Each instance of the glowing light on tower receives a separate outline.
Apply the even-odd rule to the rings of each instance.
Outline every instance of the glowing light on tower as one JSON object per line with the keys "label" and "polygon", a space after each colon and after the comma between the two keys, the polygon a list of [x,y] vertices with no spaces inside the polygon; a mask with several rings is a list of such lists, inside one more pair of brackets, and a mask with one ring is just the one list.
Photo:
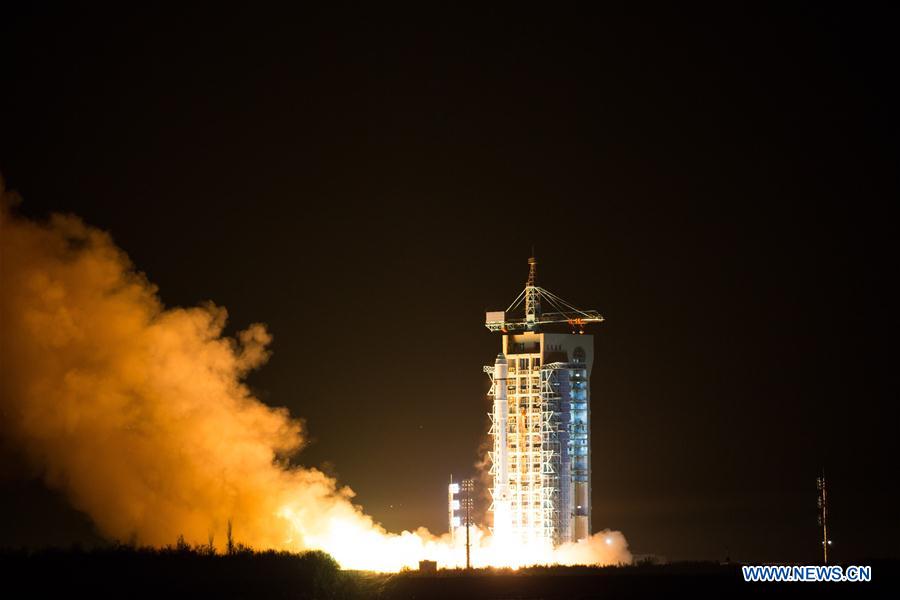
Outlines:
{"label": "glowing light on tower", "polygon": [[461,525],[461,517],[459,513],[461,506],[458,496],[460,492],[460,487],[458,483],[454,483],[451,476],[448,488],[448,509],[449,531],[451,537],[451,541],[455,540],[456,531]]}

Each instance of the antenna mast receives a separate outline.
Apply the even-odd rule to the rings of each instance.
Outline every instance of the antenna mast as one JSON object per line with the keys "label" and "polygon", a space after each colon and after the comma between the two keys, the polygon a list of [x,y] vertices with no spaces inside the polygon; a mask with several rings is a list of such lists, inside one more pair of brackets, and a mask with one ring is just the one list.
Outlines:
{"label": "antenna mast", "polygon": [[540,296],[539,289],[536,282],[536,272],[537,260],[533,256],[528,259],[529,271],[525,289],[525,307],[526,325],[529,330],[534,330],[536,323],[540,318],[541,309],[540,304]]}
{"label": "antenna mast", "polygon": [[817,478],[818,497],[817,501],[818,509],[818,520],[819,524],[822,528],[822,543],[824,564],[828,565],[828,547],[831,543],[827,535],[827,498],[825,474],[823,469],[821,476]]}
{"label": "antenna mast", "polygon": [[[489,330],[507,333],[517,331],[526,331],[535,332],[545,325],[558,324],[568,324],[573,333],[584,333],[585,326],[591,323],[600,323],[605,319],[595,310],[583,310],[575,307],[555,294],[537,285],[536,267],[538,261],[533,256],[528,259],[529,273],[524,288],[505,311],[492,311],[486,313],[485,325]],[[524,316],[513,315],[514,311],[522,308],[524,303]],[[542,304],[550,307],[548,312],[542,311]]]}

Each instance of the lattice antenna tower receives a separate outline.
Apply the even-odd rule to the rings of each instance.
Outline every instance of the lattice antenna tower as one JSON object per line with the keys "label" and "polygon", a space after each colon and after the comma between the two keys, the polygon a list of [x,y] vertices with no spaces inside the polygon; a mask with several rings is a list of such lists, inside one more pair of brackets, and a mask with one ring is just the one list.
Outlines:
{"label": "lattice antenna tower", "polygon": [[822,531],[822,542],[823,558],[824,564],[828,565],[828,548],[832,542],[828,539],[827,528],[827,492],[824,468],[822,474],[817,480],[818,497],[817,499],[818,523]]}

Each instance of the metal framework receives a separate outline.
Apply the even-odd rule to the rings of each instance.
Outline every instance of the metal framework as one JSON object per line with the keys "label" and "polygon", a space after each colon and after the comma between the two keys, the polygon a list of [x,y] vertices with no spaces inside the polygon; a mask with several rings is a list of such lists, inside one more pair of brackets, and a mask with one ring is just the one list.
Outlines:
{"label": "metal framework", "polygon": [[[550,541],[553,545],[572,540],[571,518],[583,507],[574,505],[572,491],[574,483],[588,484],[589,471],[587,461],[588,443],[585,370],[582,366],[559,362],[541,366],[539,354],[529,356],[511,355],[508,368],[508,379],[503,382],[507,398],[505,403],[497,402],[499,381],[493,375],[494,368],[486,366],[483,370],[493,379],[489,394],[495,397],[494,410],[490,413],[493,448],[489,453],[494,486],[491,490],[493,501],[491,509],[497,515],[498,500],[507,497],[512,534],[524,543]],[[500,408],[508,406],[505,420]]]}
{"label": "metal framework", "polygon": [[[544,288],[538,286],[536,273],[537,261],[532,256],[529,260],[529,274],[524,288],[506,310],[487,313],[485,325],[490,331],[512,332],[517,331],[538,331],[541,325],[556,324],[568,324],[574,332],[584,333],[586,324],[603,322],[604,318],[595,310],[581,310]],[[524,303],[524,317],[512,317],[511,314],[519,309]],[[542,303],[556,309],[551,312],[542,312]]]}
{"label": "metal framework", "polygon": [[[545,531],[547,524],[544,513],[545,501],[550,492],[544,490],[544,475],[552,469],[542,443],[548,428],[540,397],[540,370],[539,365],[533,372],[530,367],[519,369],[517,364],[508,365],[509,379],[501,380],[493,376],[491,394],[495,397],[494,411],[490,413],[491,427],[489,432],[493,439],[493,451],[489,453],[491,464],[490,472],[494,477],[494,486],[491,491],[494,502],[490,509],[496,513],[497,502],[508,493],[512,532],[518,532],[524,543],[539,537],[543,538],[553,531]],[[495,400],[505,391],[506,402],[500,403]],[[508,407],[505,413],[501,410],[504,404]],[[526,381],[523,386],[516,381]]]}

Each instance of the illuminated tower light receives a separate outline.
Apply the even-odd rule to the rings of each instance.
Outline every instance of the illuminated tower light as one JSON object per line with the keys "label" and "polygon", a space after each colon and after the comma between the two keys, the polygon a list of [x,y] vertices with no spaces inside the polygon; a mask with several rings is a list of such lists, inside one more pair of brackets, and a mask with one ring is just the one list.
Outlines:
{"label": "illuminated tower light", "polygon": [[466,569],[470,568],[471,550],[470,528],[472,524],[472,514],[474,510],[474,480],[466,479],[454,484],[451,474],[448,490],[448,504],[449,528],[452,542],[455,542],[458,528],[465,527]]}
{"label": "illuminated tower light", "polygon": [[461,525],[461,518],[459,513],[461,504],[458,496],[460,492],[460,487],[458,483],[454,483],[451,474],[448,489],[448,518],[451,541],[455,539],[456,531]]}

